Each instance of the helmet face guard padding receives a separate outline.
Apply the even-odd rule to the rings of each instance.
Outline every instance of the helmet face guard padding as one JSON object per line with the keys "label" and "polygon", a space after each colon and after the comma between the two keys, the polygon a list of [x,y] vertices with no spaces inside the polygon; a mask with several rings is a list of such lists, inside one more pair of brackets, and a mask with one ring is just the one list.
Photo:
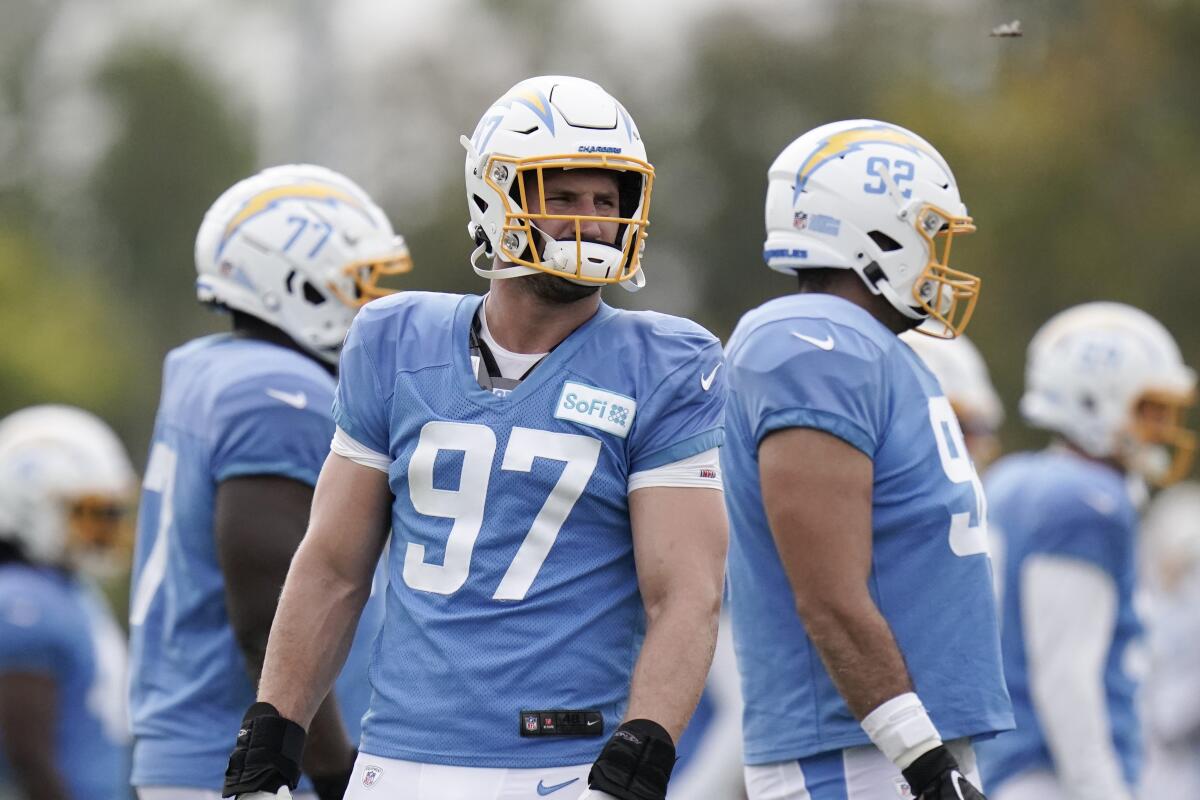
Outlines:
{"label": "helmet face guard padding", "polygon": [[[484,181],[503,198],[504,216],[499,251],[500,258],[511,263],[581,283],[605,285],[632,280],[640,268],[641,255],[649,223],[649,209],[654,173],[652,165],[639,159],[608,155],[588,156],[566,154],[540,157],[519,158],[497,155],[490,157],[484,172]],[[601,170],[615,174],[621,201],[618,216],[563,214],[530,211],[529,182],[536,189],[539,209],[546,209],[545,176],[546,170],[577,170]],[[616,240],[611,244],[587,240],[582,233],[582,225],[586,221],[619,225]],[[537,222],[552,220],[572,222],[574,237],[567,239],[555,239],[546,235]],[[635,176],[637,185],[636,206],[630,209],[625,207],[629,193],[621,184],[629,185],[629,176]]]}

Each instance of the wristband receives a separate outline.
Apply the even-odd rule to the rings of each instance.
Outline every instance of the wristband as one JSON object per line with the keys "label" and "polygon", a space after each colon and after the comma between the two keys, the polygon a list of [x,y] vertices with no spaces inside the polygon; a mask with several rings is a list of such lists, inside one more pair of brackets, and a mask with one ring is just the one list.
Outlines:
{"label": "wristband", "polygon": [[675,748],[669,733],[659,724],[647,719],[635,719],[622,724],[608,741],[590,771],[588,781],[590,789],[607,793],[620,800],[665,800],[668,782],[676,759]]}
{"label": "wristband", "polygon": [[236,747],[230,757],[222,793],[223,798],[258,791],[272,793],[284,786],[294,790],[299,781],[301,770],[300,765],[306,734],[301,726],[279,715],[278,710],[269,703],[256,702],[247,710],[237,737]]}
{"label": "wristband", "polygon": [[942,741],[919,697],[912,691],[891,699],[880,705],[863,719],[861,726],[878,749],[901,770],[906,769],[921,756],[941,745]]}

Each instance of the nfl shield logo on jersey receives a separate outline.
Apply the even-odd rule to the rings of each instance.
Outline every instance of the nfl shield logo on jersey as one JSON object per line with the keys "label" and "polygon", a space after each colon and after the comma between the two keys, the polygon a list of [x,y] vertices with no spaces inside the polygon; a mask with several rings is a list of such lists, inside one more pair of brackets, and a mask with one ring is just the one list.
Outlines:
{"label": "nfl shield logo on jersey", "polygon": [[538,715],[534,714],[526,714],[524,717],[524,726],[525,730],[532,733],[536,733],[538,730]]}
{"label": "nfl shield logo on jersey", "polygon": [[373,765],[369,765],[365,767],[362,779],[363,786],[369,788],[375,785],[379,780],[383,773],[383,768]]}

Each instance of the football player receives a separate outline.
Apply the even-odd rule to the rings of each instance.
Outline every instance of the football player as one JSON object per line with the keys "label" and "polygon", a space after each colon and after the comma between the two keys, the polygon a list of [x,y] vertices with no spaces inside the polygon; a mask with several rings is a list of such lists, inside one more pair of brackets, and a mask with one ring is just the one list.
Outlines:
{"label": "football player", "polygon": [[[242,709],[252,701],[280,588],[306,526],[314,486],[335,428],[331,415],[336,357],[357,307],[381,294],[378,279],[410,269],[408,250],[378,206],[355,184],[338,173],[311,164],[273,167],[234,185],[217,199],[201,223],[196,242],[197,295],[200,301],[231,313],[233,332],[200,338],[173,350],[165,360],[162,394],[140,503],[131,608],[132,657],[133,781],[142,800],[199,800],[218,797],[230,746]],[[353,759],[352,745],[367,699],[367,657],[382,616],[382,598],[369,605],[359,626],[356,649],[337,688],[316,716],[303,764],[319,798],[341,798]]]}
{"label": "football player", "polygon": [[343,654],[391,523],[387,610],[373,673],[374,692],[347,798],[573,800],[578,797],[663,800],[675,756],[674,744],[697,703],[710,664],[721,597],[726,534],[718,461],[725,390],[719,341],[693,322],[661,314],[617,310],[600,301],[602,285],[639,286],[653,172],[635,124],[623,106],[592,81],[550,75],[522,81],[491,105],[468,140],[465,173],[475,271],[492,282],[486,297],[410,292],[370,304],[356,317],[343,352],[335,412],[339,430],[316,491],[312,522],[284,589],[256,705],[248,711],[230,767],[225,794],[285,793],[296,780],[298,746]]}
{"label": "football player", "polygon": [[1146,723],[1147,759],[1139,796],[1151,800],[1172,797],[1200,797],[1200,673],[1200,551],[1200,485],[1188,481],[1164,490],[1148,508],[1140,534],[1139,558],[1150,601],[1150,614],[1148,618],[1149,670],[1141,697],[1142,714]]}
{"label": "football player", "polygon": [[991,381],[984,358],[965,334],[947,341],[924,335],[917,331],[901,333],[901,338],[916,352],[937,378],[955,413],[968,451],[977,471],[981,473],[995,460],[1000,450],[998,434],[1004,419],[1003,405]]}
{"label": "football player", "polygon": [[1057,314],[1038,331],[1029,347],[1021,413],[1030,425],[1051,432],[1054,441],[1044,451],[1007,456],[989,470],[987,488],[995,532],[1004,545],[1002,608],[1005,671],[1018,727],[980,749],[983,772],[1000,800],[1131,800],[1135,795],[1142,749],[1134,695],[1139,678],[1140,624],[1134,608],[1137,512],[1129,484],[1139,479],[1165,486],[1187,472],[1193,445],[1193,435],[1180,426],[1181,413],[1191,404],[1196,380],[1167,329],[1148,314],[1126,305],[1104,302],[1083,304]]}
{"label": "football player", "polygon": [[770,268],[798,277],[799,293],[771,301],[743,316],[727,347],[730,393],[727,446],[722,455],[731,525],[730,600],[745,701],[744,736],[748,797],[837,797],[858,800],[981,798],[971,740],[1011,727],[1012,717],[1003,681],[986,540],[984,498],[953,411],[935,376],[896,335],[912,328],[950,339],[963,331],[976,303],[979,279],[948,266],[951,242],[974,229],[948,164],[928,142],[908,130],[876,120],[852,120],[824,125],[799,137],[771,164],[767,191],[765,260]]}
{"label": "football player", "polygon": [[87,411],[65,406],[39,406],[21,410],[0,421],[0,795],[45,800],[120,800],[128,797],[128,716],[124,698],[127,660],[126,640],[91,578],[115,576],[128,566],[128,536],[123,534],[136,483],[125,448],[108,426]]}

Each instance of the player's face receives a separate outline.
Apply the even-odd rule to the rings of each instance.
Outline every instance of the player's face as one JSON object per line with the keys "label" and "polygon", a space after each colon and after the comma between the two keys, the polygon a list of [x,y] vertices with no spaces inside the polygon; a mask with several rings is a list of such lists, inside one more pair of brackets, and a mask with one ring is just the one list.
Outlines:
{"label": "player's face", "polygon": [[125,498],[109,496],[86,496],[74,499],[66,504],[69,528],[68,549],[74,559],[89,566],[104,567],[100,572],[107,572],[121,567],[128,557],[132,539],[130,506]]}
{"label": "player's face", "polygon": [[[574,215],[582,217],[617,217],[619,213],[619,194],[617,177],[608,171],[595,169],[545,170],[543,174],[544,200],[538,189],[536,174],[527,174],[525,188],[531,213]],[[620,223],[586,219],[579,222],[580,236],[585,240],[615,245]],[[576,235],[574,219],[545,219],[537,221],[538,229],[557,240],[574,240]]]}

